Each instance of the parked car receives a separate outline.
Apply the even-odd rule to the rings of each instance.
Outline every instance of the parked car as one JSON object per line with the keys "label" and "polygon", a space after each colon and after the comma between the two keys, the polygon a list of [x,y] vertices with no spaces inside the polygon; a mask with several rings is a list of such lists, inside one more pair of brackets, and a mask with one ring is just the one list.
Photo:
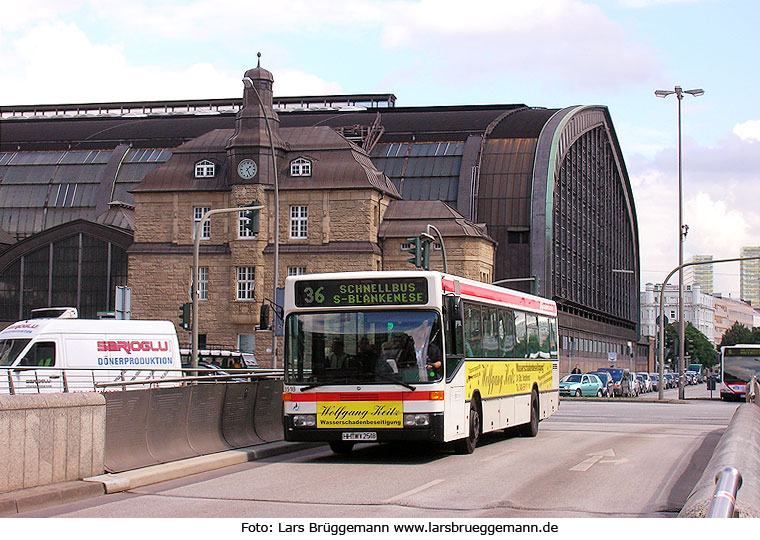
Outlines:
{"label": "parked car", "polygon": [[667,389],[676,387],[674,375],[671,373],[665,373],[664,376],[665,379],[663,388]]}
{"label": "parked car", "polygon": [[640,383],[642,393],[647,393],[652,391],[652,383],[649,374],[645,372],[640,372],[636,374],[636,376]]}
{"label": "parked car", "polygon": [[604,392],[603,386],[601,380],[594,374],[570,374],[563,377],[559,384],[560,396],[574,396],[578,397],[585,396],[596,396],[601,397]]}
{"label": "parked car", "polygon": [[642,392],[640,383],[637,377],[635,372],[630,372],[630,388],[629,397],[638,397]]}
{"label": "parked car", "polygon": [[652,381],[652,387],[653,391],[659,391],[660,384],[659,375],[656,373],[650,373],[649,375]]}
{"label": "parked car", "polygon": [[601,368],[596,371],[599,372],[609,372],[614,381],[613,392],[613,396],[632,396],[631,375],[628,369],[614,368]]}
{"label": "parked car", "polygon": [[602,372],[598,371],[593,373],[598,376],[602,382],[604,389],[604,395],[609,397],[613,397],[614,393],[613,389],[614,387],[614,380],[609,372]]}

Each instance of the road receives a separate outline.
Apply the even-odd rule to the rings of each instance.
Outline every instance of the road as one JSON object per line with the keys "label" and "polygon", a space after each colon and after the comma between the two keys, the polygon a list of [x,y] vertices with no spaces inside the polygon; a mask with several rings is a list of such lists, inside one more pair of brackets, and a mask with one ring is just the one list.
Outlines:
{"label": "road", "polygon": [[[486,435],[474,455],[459,456],[446,449],[431,447],[406,448],[386,445],[359,445],[350,456],[335,456],[324,446],[114,494],[20,515],[24,517],[161,517],[294,518],[418,518],[669,517],[677,514],[705,466],[738,404],[698,398],[684,403],[644,402],[640,400],[563,400],[558,412],[540,425],[539,435],[534,439],[506,436],[502,433]],[[687,387],[687,398],[706,394],[702,387]]]}

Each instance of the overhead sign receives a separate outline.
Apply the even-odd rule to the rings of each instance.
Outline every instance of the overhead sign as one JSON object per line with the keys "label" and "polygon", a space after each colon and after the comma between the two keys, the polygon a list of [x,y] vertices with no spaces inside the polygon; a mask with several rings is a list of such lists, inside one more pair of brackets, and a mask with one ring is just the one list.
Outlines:
{"label": "overhead sign", "polygon": [[295,304],[299,307],[342,307],[384,305],[425,305],[428,301],[428,290],[426,277],[401,277],[397,278],[355,279],[329,281],[321,280],[307,280],[295,282]]}

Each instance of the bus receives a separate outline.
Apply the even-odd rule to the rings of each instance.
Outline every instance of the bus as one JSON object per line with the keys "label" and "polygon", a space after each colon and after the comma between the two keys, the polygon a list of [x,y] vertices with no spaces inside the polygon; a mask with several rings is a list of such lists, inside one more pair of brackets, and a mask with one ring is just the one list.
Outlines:
{"label": "bus", "polygon": [[723,400],[745,400],[747,385],[754,375],[760,377],[760,344],[738,344],[731,346],[725,346],[721,348],[721,382],[720,395]]}
{"label": "bus", "polygon": [[347,455],[358,442],[420,441],[451,443],[457,453],[472,454],[482,433],[513,428],[524,436],[535,437],[539,422],[554,413],[559,405],[559,369],[557,307],[553,301],[508,289],[434,271],[381,271],[314,274],[288,277],[285,282],[283,419],[285,440],[328,442],[333,452]]}

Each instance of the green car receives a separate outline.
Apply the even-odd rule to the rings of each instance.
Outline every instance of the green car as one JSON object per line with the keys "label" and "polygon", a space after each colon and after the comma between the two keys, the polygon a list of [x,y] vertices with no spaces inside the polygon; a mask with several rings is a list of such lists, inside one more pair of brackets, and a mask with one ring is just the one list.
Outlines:
{"label": "green car", "polygon": [[585,396],[593,396],[602,397],[604,393],[604,386],[598,376],[588,373],[586,374],[570,374],[563,377],[559,384],[560,396],[574,396],[578,397]]}

